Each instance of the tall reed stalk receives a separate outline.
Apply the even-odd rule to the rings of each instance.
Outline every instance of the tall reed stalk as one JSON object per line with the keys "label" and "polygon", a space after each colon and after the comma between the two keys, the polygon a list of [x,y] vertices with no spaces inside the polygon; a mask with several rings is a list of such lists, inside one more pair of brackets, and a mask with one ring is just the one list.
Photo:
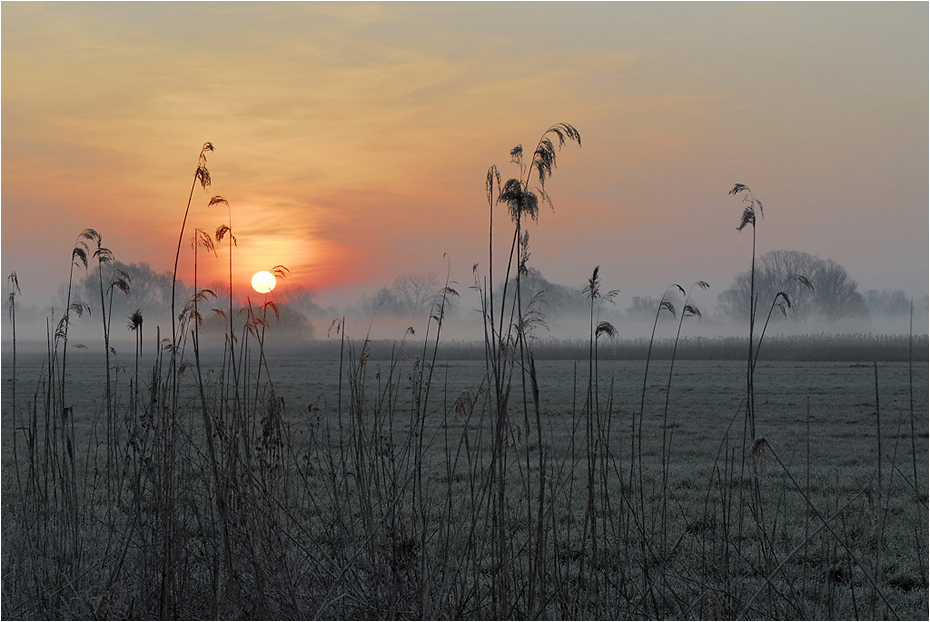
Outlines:
{"label": "tall reed stalk", "polygon": [[661,549],[663,557],[668,554],[667,544],[668,528],[667,516],[668,494],[668,475],[671,452],[671,435],[669,429],[668,418],[671,390],[677,351],[684,319],[688,317],[696,317],[700,319],[702,315],[699,309],[691,303],[691,295],[695,287],[705,290],[710,287],[706,281],[698,280],[690,287],[683,303],[673,346],[665,395],[665,401],[662,420],[662,487],[663,493],[661,513],[661,530],[662,536]]}
{"label": "tall reed stalk", "polygon": [[71,319],[71,313],[75,313],[80,318],[85,310],[90,312],[86,303],[80,302],[72,304],[71,300],[73,287],[74,268],[79,262],[86,270],[88,261],[88,247],[85,240],[94,240],[99,239],[99,235],[94,229],[85,229],[78,236],[71,254],[71,261],[64,314],[59,322],[55,337],[56,349],[60,339],[62,351],[60,374],[60,388],[59,405],[64,409],[66,402],[66,388],[68,337]]}
{"label": "tall reed stalk", "polygon": [[[507,504],[506,484],[508,468],[507,436],[512,433],[509,409],[513,365],[518,363],[520,371],[524,428],[528,432],[530,417],[528,395],[537,393],[526,385],[536,380],[527,377],[531,359],[528,341],[530,331],[544,319],[530,304],[528,310],[524,308],[522,278],[527,272],[529,257],[529,232],[523,228],[527,220],[537,221],[540,199],[552,206],[552,202],[545,190],[545,182],[553,174],[558,150],[568,142],[582,143],[580,133],[571,125],[560,123],[549,127],[539,139],[529,163],[524,162],[522,144],[511,149],[511,163],[518,165],[519,174],[502,184],[498,169],[493,166],[487,172],[486,188],[489,205],[489,274],[493,276],[494,254],[494,205],[502,203],[506,205],[514,227],[499,304],[494,302],[493,279],[486,287],[481,299],[484,312],[486,349],[489,355],[490,384],[494,385],[494,437],[489,477],[494,491],[494,543],[493,554],[496,566],[491,612],[498,617],[507,617],[511,611],[503,605],[510,600],[511,586],[510,580],[511,562],[506,528]],[[546,489],[541,485],[536,496],[529,480],[529,462],[524,462],[527,469],[524,493],[526,516],[531,534],[541,534]],[[531,583],[529,609],[536,610],[535,599],[540,589],[536,582],[540,572],[534,565],[529,574]],[[542,543],[531,541],[527,548],[537,552],[542,550]],[[508,297],[512,273],[514,277],[514,288]],[[546,471],[541,464],[539,478]],[[483,288],[476,278],[476,288]],[[494,314],[499,311],[496,325]]]}
{"label": "tall reed stalk", "polygon": [[199,181],[204,191],[210,186],[212,181],[209,171],[206,166],[206,154],[215,150],[211,142],[205,142],[198,157],[198,164],[195,170],[187,204],[184,213],[182,221],[172,275],[171,300],[170,305],[172,328],[170,369],[170,376],[172,391],[172,412],[177,410],[177,385],[176,378],[178,342],[178,318],[176,314],[176,299],[177,277],[181,249],[183,244],[185,228],[195,188]]}
{"label": "tall reed stalk", "polygon": [[18,430],[17,419],[17,353],[16,330],[16,296],[21,293],[16,272],[8,274],[7,280],[11,285],[10,292],[8,296],[9,315],[11,323],[12,335],[12,376],[11,395],[12,399],[11,412],[11,433],[13,457],[17,486],[17,491],[19,498],[23,498],[23,489],[19,467],[17,434]]}
{"label": "tall reed stalk", "polygon": [[750,277],[749,310],[749,335],[747,365],[747,390],[746,409],[749,434],[751,439],[756,439],[756,422],[753,375],[755,358],[753,354],[754,344],[754,333],[757,299],[755,289],[755,275],[757,219],[756,214],[757,208],[760,217],[764,218],[763,206],[761,202],[754,197],[749,187],[738,183],[730,190],[729,195],[739,195],[745,193],[742,202],[747,204],[744,209],[738,231],[742,231],[747,225],[752,225],[752,247]]}
{"label": "tall reed stalk", "polygon": [[[914,486],[915,507],[920,509],[918,511],[923,512],[926,506],[921,500],[919,489],[918,463],[916,442],[917,436],[916,429],[914,399],[914,335],[913,331],[914,309],[913,299],[911,298],[909,308],[908,364],[908,393],[910,436]],[[919,558],[927,561],[927,556],[921,552],[925,549],[922,537],[921,528],[915,525],[915,549]],[[928,580],[927,564],[921,563],[920,568],[921,582],[926,585]],[[926,530],[922,531],[926,536]]]}
{"label": "tall reed stalk", "polygon": [[[590,564],[593,569],[598,568],[598,511],[597,502],[600,491],[596,485],[600,463],[599,453],[606,454],[607,437],[604,433],[606,427],[602,421],[597,376],[597,359],[596,348],[598,339],[602,334],[615,335],[617,330],[608,322],[599,322],[599,301],[611,302],[619,294],[619,290],[612,290],[602,293],[598,266],[596,266],[582,293],[590,300],[589,311],[589,374],[585,414],[586,423],[585,432],[587,467],[587,499],[584,523],[585,535],[582,540],[580,575],[585,575],[587,558],[584,551],[589,537],[591,544],[591,555]],[[595,327],[595,311],[598,311],[598,323]],[[597,481],[602,481],[605,474],[601,467],[601,479]]]}
{"label": "tall reed stalk", "polygon": [[140,391],[139,384],[139,367],[140,359],[143,353],[143,324],[144,318],[141,309],[136,309],[128,318],[127,330],[133,332],[135,344],[135,352],[134,381],[131,393],[131,421],[134,428],[136,420],[139,396]]}
{"label": "tall reed stalk", "polygon": [[175,571],[172,555],[172,543],[174,539],[175,457],[177,437],[179,353],[181,345],[179,341],[180,318],[177,314],[176,303],[177,276],[181,250],[184,239],[184,234],[194,191],[199,182],[204,190],[211,185],[211,177],[206,165],[206,154],[215,150],[211,142],[205,142],[200,152],[181,226],[172,275],[170,310],[171,314],[171,340],[169,345],[170,355],[168,370],[168,388],[170,401],[161,424],[163,434],[161,440],[162,454],[161,459],[163,479],[160,488],[162,499],[161,529],[163,533],[161,571],[159,592],[160,616],[164,618],[169,616],[175,605],[174,597]]}
{"label": "tall reed stalk", "polygon": [[[226,349],[228,353],[228,358],[224,353],[224,363],[222,376],[223,396],[221,415],[221,421],[228,423],[227,410],[228,391],[231,387],[234,398],[232,418],[236,418],[239,407],[239,377],[236,366],[236,354],[235,349],[236,335],[234,317],[233,247],[237,245],[237,240],[232,231],[231,206],[223,196],[213,196],[209,202],[209,206],[220,205],[227,205],[228,224],[220,225],[215,232],[215,239],[217,244],[222,242],[225,237],[228,242],[228,310],[214,310],[224,321],[225,329]],[[228,360],[228,371],[226,364]]]}
{"label": "tall reed stalk", "polygon": [[[87,270],[88,252],[87,240],[93,241],[99,239],[99,234],[94,229],[85,229],[78,236],[72,250],[65,310],[56,330],[54,343],[56,352],[61,343],[60,391],[57,406],[46,416],[53,417],[56,425],[60,417],[61,464],[60,473],[61,495],[66,537],[65,541],[70,545],[70,560],[76,567],[79,562],[80,545],[79,538],[79,521],[77,467],[75,459],[73,406],[68,406],[66,395],[67,381],[67,362],[68,340],[72,313],[79,317],[85,312],[90,313],[90,307],[84,302],[72,302],[72,295],[74,268],[79,263]],[[54,362],[50,360],[50,368]]]}
{"label": "tall reed stalk", "polygon": [[[103,333],[105,372],[106,383],[105,390],[106,419],[107,457],[105,469],[107,484],[107,504],[109,509],[113,503],[112,496],[114,492],[111,486],[112,479],[110,474],[117,460],[116,453],[118,445],[116,420],[114,415],[113,392],[113,383],[111,377],[111,353],[115,353],[110,343],[110,324],[112,317],[112,301],[114,292],[117,288],[128,298],[130,294],[130,276],[124,271],[117,271],[108,276],[106,288],[104,284],[103,266],[112,264],[114,257],[111,250],[102,246],[102,236],[98,233],[95,238],[96,246],[92,256],[97,259],[98,284],[99,288],[101,324]],[[109,294],[109,307],[106,299]]]}

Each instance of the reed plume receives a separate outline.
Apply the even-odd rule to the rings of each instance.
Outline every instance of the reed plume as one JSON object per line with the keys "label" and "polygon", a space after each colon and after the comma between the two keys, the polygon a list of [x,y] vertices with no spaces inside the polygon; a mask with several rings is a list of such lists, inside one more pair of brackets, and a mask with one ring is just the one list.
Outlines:
{"label": "reed plume", "polygon": [[756,311],[755,274],[757,221],[756,216],[757,208],[760,217],[764,217],[762,202],[754,197],[750,188],[744,184],[738,183],[729,191],[729,195],[738,196],[743,193],[742,201],[745,205],[737,231],[741,231],[747,226],[752,226],[753,235],[752,242],[752,252],[750,276],[750,292],[749,341],[747,363],[747,389],[746,412],[750,438],[755,438],[756,425],[753,374],[754,368],[754,330]]}

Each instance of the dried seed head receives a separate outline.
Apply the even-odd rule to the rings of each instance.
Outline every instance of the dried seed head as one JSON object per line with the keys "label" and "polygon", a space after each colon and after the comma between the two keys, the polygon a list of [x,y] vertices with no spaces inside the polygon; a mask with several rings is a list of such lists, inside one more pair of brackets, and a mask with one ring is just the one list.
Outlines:
{"label": "dried seed head", "polygon": [[21,294],[20,288],[18,282],[18,277],[16,271],[11,272],[7,279],[12,285],[12,291],[16,293]]}
{"label": "dried seed head", "polygon": [[672,302],[667,299],[663,298],[661,302],[657,311],[657,315],[663,309],[668,311],[674,316],[672,317],[677,317],[676,311],[674,306]]}
{"label": "dried seed head", "polygon": [[699,310],[695,305],[687,304],[683,309],[683,314],[686,318],[692,316],[701,319],[703,314]]}
{"label": "dried seed head", "polygon": [[609,322],[605,321],[601,321],[598,325],[596,331],[596,339],[600,338],[602,334],[606,335],[610,338],[616,337],[617,331],[615,327]]}
{"label": "dried seed head", "polygon": [[457,420],[466,418],[474,407],[477,399],[477,395],[466,389],[461,392],[461,393],[454,403],[454,419]]}
{"label": "dried seed head", "polygon": [[805,276],[801,275],[794,275],[790,278],[814,291],[814,287],[812,283]]}
{"label": "dried seed head", "polygon": [[750,206],[745,208],[741,220],[741,222],[737,229],[740,231],[748,225],[755,226],[755,216],[753,208]]}
{"label": "dried seed head", "polygon": [[[553,170],[556,166],[556,152],[566,143],[566,139],[574,141],[581,147],[581,135],[572,125],[560,123],[549,128],[537,146],[533,159],[533,167],[536,169],[540,184],[544,189],[546,179],[552,175]],[[549,138],[549,134],[554,134],[557,139],[558,146]]]}
{"label": "dried seed head", "polygon": [[754,472],[756,476],[760,478],[764,476],[766,463],[766,454],[765,450],[769,445],[767,441],[763,436],[754,440],[750,451],[750,455]]}

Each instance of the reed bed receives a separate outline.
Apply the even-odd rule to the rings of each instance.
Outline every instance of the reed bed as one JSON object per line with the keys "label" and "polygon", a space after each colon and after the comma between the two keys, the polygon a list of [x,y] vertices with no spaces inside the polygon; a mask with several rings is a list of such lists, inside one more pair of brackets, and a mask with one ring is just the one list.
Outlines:
{"label": "reed bed", "polygon": [[[842,334],[822,334],[767,337],[765,349],[760,352],[759,362],[848,362],[852,363],[907,362],[913,351],[918,361],[928,361],[928,335]],[[598,356],[601,361],[620,361],[671,360],[676,339],[659,335],[655,339],[622,337],[623,323],[618,323],[617,336],[599,341]],[[297,344],[290,334],[284,335],[273,325],[267,330],[274,336],[267,348],[271,356],[281,361],[307,360],[338,362],[341,345],[336,339],[306,339]],[[706,361],[736,361],[745,359],[745,337],[697,337],[682,335],[678,341],[676,356],[677,360]],[[539,360],[588,361],[589,340],[551,338],[544,333],[536,337],[532,350]],[[485,345],[481,340],[444,339],[436,359],[443,361],[484,361]],[[372,359],[383,361],[390,360],[396,348],[396,340],[382,337],[370,339],[368,345]],[[587,323],[587,318],[578,321]]]}
{"label": "reed bed", "polygon": [[[239,619],[786,619],[925,619],[927,612],[927,403],[921,398],[888,409],[882,367],[869,368],[869,398],[826,421],[794,387],[766,385],[767,366],[754,364],[779,352],[776,338],[755,345],[762,359],[750,358],[755,434],[748,436],[739,376],[730,410],[694,419],[687,387],[680,388],[674,360],[703,358],[704,342],[683,335],[700,312],[682,306],[674,340],[623,343],[597,313],[609,295],[595,269],[586,292],[591,304],[589,341],[555,348],[577,359],[570,378],[547,378],[546,344],[535,337],[543,319],[520,280],[529,257],[525,218],[534,218],[560,147],[581,140],[575,128],[562,123],[545,131],[527,164],[521,147],[510,152],[519,175],[503,184],[495,167],[488,174],[490,237],[487,273],[475,268],[474,290],[484,321],[484,336],[469,380],[441,361],[462,357],[462,344],[445,344],[442,333],[448,301],[460,294],[448,278],[423,325],[388,343],[346,333],[344,319],[334,321],[320,361],[305,360],[305,400],[286,400],[274,374],[267,340],[278,308],[273,302],[215,310],[224,320],[222,343],[202,344],[200,326],[212,292],[195,288],[170,330],[145,326],[142,311],[128,319],[136,340],[132,367],[108,365],[95,411],[77,378],[91,359],[81,352],[66,366],[68,315],[58,332],[49,331],[45,363],[27,385],[13,362],[16,392],[4,405],[2,617],[9,619]],[[892,368],[926,385],[926,338],[907,341],[911,364]],[[497,264],[494,214],[500,203],[509,211],[503,267]],[[610,357],[648,361],[633,374],[612,373]],[[489,285],[495,271],[513,284],[497,296]],[[209,181],[204,156],[201,152],[194,183]],[[312,391],[323,364],[330,379],[325,390]],[[720,345],[745,359],[745,340]],[[192,244],[219,253],[198,230]]]}

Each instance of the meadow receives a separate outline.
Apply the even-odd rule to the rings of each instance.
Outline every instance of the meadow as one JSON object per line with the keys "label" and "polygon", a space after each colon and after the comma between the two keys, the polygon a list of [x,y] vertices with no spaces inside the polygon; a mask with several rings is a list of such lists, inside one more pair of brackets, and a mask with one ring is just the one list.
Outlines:
{"label": "meadow", "polygon": [[[69,349],[68,330],[89,307],[70,300],[74,269],[97,258],[101,310],[131,284],[128,275],[103,271],[112,255],[95,229],[81,232],[72,251],[67,306],[40,354],[17,351],[15,274],[10,279],[11,349],[3,358],[2,457],[2,601],[0,613],[6,619],[923,619],[928,617],[928,468],[927,337],[856,337],[840,344],[821,337],[765,338],[773,312],[791,310],[787,292],[761,302],[752,290],[747,338],[712,342],[688,341],[685,322],[701,317],[688,290],[673,284],[658,304],[650,339],[626,343],[598,311],[616,292],[603,290],[596,267],[583,293],[590,307],[587,340],[549,345],[535,336],[544,319],[520,280],[530,256],[524,223],[536,219],[558,148],[581,139],[574,127],[560,123],[545,132],[527,164],[519,147],[510,153],[521,174],[504,182],[494,166],[486,175],[490,230],[486,273],[473,269],[482,330],[473,343],[445,343],[442,334],[448,300],[461,296],[446,279],[422,325],[391,340],[372,341],[369,334],[347,334],[344,318],[329,325],[328,338],[303,347],[274,348],[272,327],[279,310],[273,300],[239,309],[233,295],[233,237],[225,224],[213,236],[195,230],[193,296],[177,300],[176,280],[185,227],[181,225],[171,289],[171,331],[146,324],[140,311],[129,317],[133,349],[111,347],[111,316],[100,312],[102,343]],[[229,299],[197,287],[198,254],[223,243],[229,247]],[[505,261],[495,255],[494,212],[504,205],[514,229],[504,234]],[[740,228],[752,227],[754,264],[756,199],[739,183],[731,193],[747,197]],[[209,186],[206,143],[190,189]],[[677,333],[655,340],[659,317],[674,317]],[[201,332],[204,310],[222,319],[222,331]],[[813,287],[801,274],[789,280]]]}
{"label": "meadow", "polygon": [[[761,449],[744,450],[744,362],[723,360],[679,360],[669,387],[670,360],[653,360],[643,395],[644,361],[601,361],[598,371],[602,417],[595,447],[586,444],[586,359],[536,361],[542,433],[522,418],[507,422],[503,494],[491,488],[495,435],[483,360],[438,360],[430,364],[432,391],[424,397],[422,344],[399,341],[393,358],[365,358],[364,344],[342,339],[345,359],[304,360],[292,352],[271,363],[248,394],[257,404],[236,434],[215,421],[225,495],[216,494],[193,378],[184,384],[174,457],[177,486],[169,501],[156,491],[164,467],[151,402],[132,417],[130,386],[125,370],[115,399],[122,433],[110,467],[107,463],[103,357],[86,351],[75,354],[73,427],[56,449],[54,422],[27,423],[47,361],[37,354],[20,360],[20,412],[15,455],[12,449],[11,360],[3,367],[3,614],[5,618],[370,618],[680,618],[920,619],[927,609],[927,362],[761,362],[756,373]],[[211,400],[220,399],[221,356],[202,360]],[[171,609],[160,609],[160,582],[169,581]],[[165,538],[170,536],[170,566],[163,559]],[[68,489],[72,456],[76,491]]]}

